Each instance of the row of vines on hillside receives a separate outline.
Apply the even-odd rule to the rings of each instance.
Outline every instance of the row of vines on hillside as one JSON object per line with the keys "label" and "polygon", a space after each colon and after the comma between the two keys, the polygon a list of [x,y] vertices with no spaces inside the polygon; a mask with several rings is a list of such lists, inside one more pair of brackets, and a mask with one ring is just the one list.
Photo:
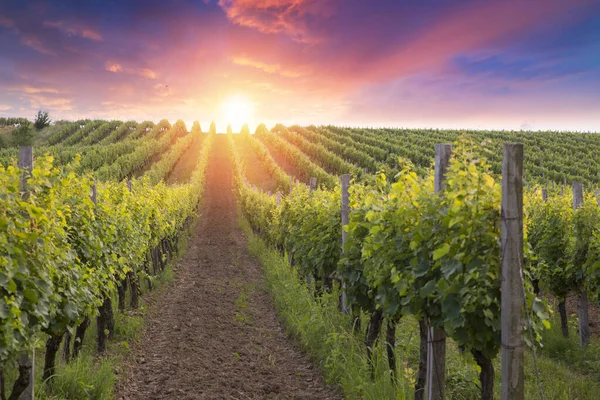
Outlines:
{"label": "row of vines on hillside", "polygon": [[[78,160],[63,168],[55,167],[51,156],[38,159],[32,169],[20,169],[14,166],[0,167],[0,245],[2,268],[0,275],[0,295],[5,301],[0,306],[0,367],[4,370],[17,362],[18,354],[30,351],[44,334],[48,334],[44,380],[53,377],[55,355],[64,336],[68,342],[74,335],[73,356],[77,356],[90,318],[98,314],[98,350],[103,352],[106,338],[113,330],[110,299],[113,292],[118,292],[120,309],[125,305],[125,287],[130,287],[132,304],[136,307],[140,278],[151,278],[170,255],[181,230],[195,214],[204,184],[204,174],[212,141],[209,137],[198,156],[198,162],[189,184],[169,186],[159,183],[153,186],[146,181],[94,183],[90,176],[77,176]],[[13,387],[12,396],[17,396],[27,385],[29,369],[20,367],[20,375]],[[65,345],[70,350],[70,341]]]}
{"label": "row of vines on hillside", "polygon": [[[410,162],[402,160],[399,174],[391,181],[385,173],[377,174],[375,183],[355,183],[350,188],[350,221],[346,228],[347,242],[342,250],[341,207],[341,188],[337,182],[328,190],[312,190],[304,185],[295,185],[290,194],[280,199],[252,189],[244,182],[242,166],[231,140],[236,175],[236,187],[242,211],[252,226],[269,244],[286,252],[302,277],[311,277],[320,290],[330,290],[336,280],[344,282],[346,294],[354,317],[367,313],[370,321],[366,334],[367,347],[371,349],[384,318],[392,332],[398,320],[410,315],[423,323],[419,333],[422,349],[427,347],[427,326],[441,330],[464,350],[470,352],[480,368],[482,398],[489,399],[493,396],[493,361],[500,349],[501,306],[500,301],[501,273],[500,184],[494,179],[490,164],[478,156],[479,152],[471,143],[462,143],[455,149],[445,176],[446,183],[441,195],[434,195],[433,172],[421,177]],[[538,339],[548,317],[544,306],[527,283],[527,306],[534,311],[534,318],[525,329],[533,329],[534,338]],[[422,352],[415,385],[416,397],[423,396],[426,368]],[[390,368],[395,369],[395,357],[390,355]],[[526,276],[533,271],[527,265]]]}

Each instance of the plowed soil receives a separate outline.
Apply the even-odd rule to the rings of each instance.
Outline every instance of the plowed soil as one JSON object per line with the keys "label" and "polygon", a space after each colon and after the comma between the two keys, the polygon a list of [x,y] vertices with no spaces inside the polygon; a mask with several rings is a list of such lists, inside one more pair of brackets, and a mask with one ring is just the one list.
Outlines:
{"label": "plowed soil", "polygon": [[227,136],[217,135],[209,162],[202,214],[187,251],[177,264],[175,282],[156,295],[146,316],[147,325],[140,342],[134,345],[127,365],[118,385],[117,399],[339,399],[341,395],[324,383],[319,373],[286,335],[278,320],[271,298],[265,291],[261,266],[247,253],[245,238],[238,228],[235,200],[232,190],[231,162],[228,156]]}

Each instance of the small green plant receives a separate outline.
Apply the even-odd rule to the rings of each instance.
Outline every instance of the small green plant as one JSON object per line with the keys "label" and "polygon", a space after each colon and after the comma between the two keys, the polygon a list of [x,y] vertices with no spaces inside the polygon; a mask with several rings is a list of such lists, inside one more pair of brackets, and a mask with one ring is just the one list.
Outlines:
{"label": "small green plant", "polygon": [[251,290],[251,287],[245,285],[240,293],[239,297],[235,301],[236,306],[239,310],[235,312],[235,320],[240,323],[245,324],[250,321],[250,317],[247,313],[248,307],[249,290]]}

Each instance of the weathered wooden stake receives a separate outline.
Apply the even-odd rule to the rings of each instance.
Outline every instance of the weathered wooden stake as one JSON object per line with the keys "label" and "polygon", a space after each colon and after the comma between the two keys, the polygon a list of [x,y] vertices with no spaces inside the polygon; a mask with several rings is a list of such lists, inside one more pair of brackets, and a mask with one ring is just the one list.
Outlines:
{"label": "weathered wooden stake", "polygon": [[315,177],[311,177],[309,183],[309,192],[311,193],[317,189],[317,180]]}
{"label": "weathered wooden stake", "polygon": [[94,183],[91,187],[92,192],[90,198],[95,205],[97,202],[97,189],[95,184]]}
{"label": "weathered wooden stake", "polygon": [[[21,179],[21,185],[22,197],[25,201],[29,198],[28,187],[28,179],[30,178],[33,167],[33,151],[31,146],[21,146],[19,149],[19,155],[18,166],[23,172]],[[19,400],[33,400],[35,397],[34,392],[35,370],[34,366],[35,364],[35,352],[33,352],[30,358],[28,353],[22,353],[19,357],[19,369],[30,370],[29,377],[29,383],[19,397]]]}
{"label": "weathered wooden stake", "polygon": [[23,172],[21,179],[21,190],[23,194],[23,199],[29,199],[28,187],[27,183],[32,171],[33,165],[33,154],[31,146],[20,146],[19,149],[19,157],[18,166]]}
{"label": "weathered wooden stake", "polygon": [[[344,250],[347,239],[347,233],[343,227],[349,223],[349,214],[350,210],[349,203],[349,198],[350,174],[345,174],[341,176],[341,188],[342,192],[341,197],[341,211],[342,233],[342,253]],[[342,280],[342,291],[340,297],[340,310],[346,314],[350,314],[347,304],[347,299],[345,289],[345,284]]]}
{"label": "weathered wooden stake", "polygon": [[[587,292],[585,289],[580,292],[578,313],[579,321],[579,326],[580,346],[584,347],[588,345],[590,340],[589,335],[588,301]],[[572,186],[573,194],[573,208],[576,210],[583,205],[583,186],[581,182],[573,182]]]}
{"label": "weathered wooden stake", "polygon": [[501,381],[501,400],[524,400],[524,344],[523,325],[524,321],[523,310],[525,304],[522,277],[522,267],[524,259],[523,246],[523,143],[505,143],[502,174],[502,205],[501,214],[502,228],[501,237],[502,259],[501,309],[502,376]]}
{"label": "weathered wooden stake", "polygon": [[[427,364],[426,391],[428,400],[444,400],[445,378],[446,336],[444,329],[434,327],[430,325],[428,329]],[[446,173],[449,167],[449,163],[452,151],[452,144],[437,144],[435,147],[435,161],[434,184],[434,189],[436,193],[442,192],[445,186],[444,182]]]}
{"label": "weathered wooden stake", "polygon": [[128,180],[127,183],[127,187],[130,193],[131,191],[132,193],[132,182]]}
{"label": "weathered wooden stake", "polygon": [[[309,181],[309,196],[313,194],[312,193],[317,187],[317,181],[316,177],[311,177]],[[309,274],[306,278],[307,285],[312,283],[312,275]]]}
{"label": "weathered wooden stake", "polygon": [[276,204],[279,208],[281,201],[281,193],[278,191],[276,194]]}
{"label": "weathered wooden stake", "polygon": [[543,188],[545,189],[542,189],[542,197],[544,201],[547,201],[548,197],[548,193],[547,189]]}

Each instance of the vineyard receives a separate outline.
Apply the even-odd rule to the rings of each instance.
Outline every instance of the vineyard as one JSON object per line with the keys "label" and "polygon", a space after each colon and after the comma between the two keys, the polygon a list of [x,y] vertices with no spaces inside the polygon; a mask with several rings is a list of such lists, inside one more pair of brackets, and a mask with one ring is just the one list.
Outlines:
{"label": "vineyard", "polygon": [[[259,126],[252,135],[246,125],[240,134],[217,135],[214,123],[206,134],[196,121],[189,132],[185,123],[83,120],[51,126],[28,147],[0,147],[0,247],[1,251],[0,294],[2,399],[32,398],[34,388],[51,398],[65,365],[73,365],[91,340],[95,356],[108,357],[107,344],[116,339],[125,317],[142,313],[143,296],[163,296],[152,290],[163,272],[180,262],[188,266],[176,271],[175,290],[154,306],[163,309],[149,327],[151,333],[132,352],[137,360],[112,395],[128,398],[168,397],[210,393],[218,398],[239,398],[241,392],[253,398],[340,398],[490,399],[495,398],[594,398],[600,388],[597,319],[600,290],[600,170],[600,135],[581,133],[344,128],[332,126]],[[319,369],[313,373],[283,334],[258,333],[279,331],[274,311]],[[255,260],[246,253],[235,222],[238,210],[251,252],[263,263],[265,278],[253,271]],[[250,290],[249,285],[267,285],[275,303]],[[189,234],[191,247],[179,261],[178,250]],[[293,360],[269,369],[272,357]],[[189,372],[203,376],[205,385],[189,377]],[[220,358],[227,352],[234,354],[234,363]],[[241,259],[246,269],[230,270]],[[200,227],[194,234],[191,227],[200,216]],[[17,118],[0,125],[21,124]],[[274,383],[258,387],[262,379]],[[197,366],[207,360],[216,365]],[[279,349],[265,356],[267,348]]]}

